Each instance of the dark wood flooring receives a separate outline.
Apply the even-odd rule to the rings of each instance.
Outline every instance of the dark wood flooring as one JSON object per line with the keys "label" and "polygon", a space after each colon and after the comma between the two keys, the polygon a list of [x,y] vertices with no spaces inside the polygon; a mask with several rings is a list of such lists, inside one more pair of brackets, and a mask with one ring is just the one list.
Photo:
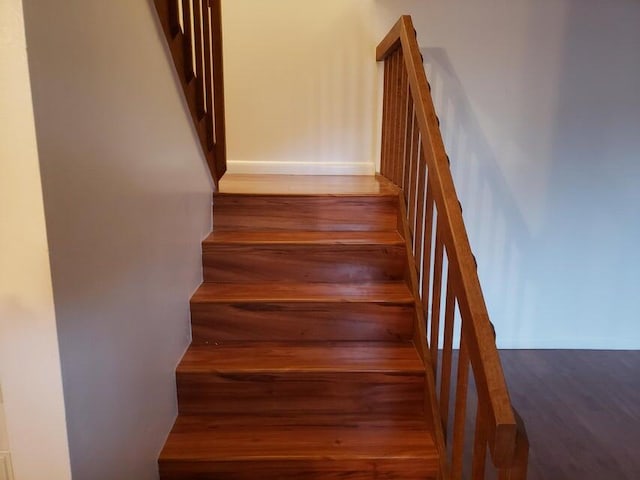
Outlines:
{"label": "dark wood flooring", "polygon": [[531,445],[530,454],[529,480],[640,480],[640,351],[532,350],[504,350],[500,352],[513,403],[525,421]]}

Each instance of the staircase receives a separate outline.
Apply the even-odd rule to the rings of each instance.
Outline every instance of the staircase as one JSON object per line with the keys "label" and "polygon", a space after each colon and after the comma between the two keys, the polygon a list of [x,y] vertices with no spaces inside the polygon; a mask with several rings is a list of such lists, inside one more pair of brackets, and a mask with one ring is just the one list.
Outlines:
{"label": "staircase", "polygon": [[191,299],[193,341],[177,369],[179,415],[159,459],[161,479],[372,479],[436,479],[439,464],[425,391],[425,366],[413,343],[416,301],[407,282],[409,257],[405,239],[398,231],[400,190],[383,177],[225,177],[214,199],[213,233],[203,242],[204,282]]}
{"label": "staircase", "polygon": [[375,59],[384,66],[380,177],[224,177],[226,158],[221,0],[153,0],[215,188],[213,233],[203,242],[204,281],[191,302],[193,341],[177,369],[179,416],[159,459],[161,479],[371,479],[475,479],[526,480],[529,446],[525,425],[512,405],[469,240],[416,35],[410,16],[402,16],[378,45]]}

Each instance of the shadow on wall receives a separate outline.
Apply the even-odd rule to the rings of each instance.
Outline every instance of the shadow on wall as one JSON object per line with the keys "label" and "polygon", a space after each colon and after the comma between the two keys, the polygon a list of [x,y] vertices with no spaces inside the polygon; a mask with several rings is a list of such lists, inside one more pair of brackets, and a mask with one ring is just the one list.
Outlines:
{"label": "shadow on wall", "polygon": [[470,102],[445,50],[441,48],[422,48],[427,75],[432,86],[435,107],[441,121],[441,131],[451,162],[451,168],[473,250],[477,252],[478,269],[492,321],[496,324],[499,345],[501,339],[525,338],[532,334],[534,305],[536,301],[535,288],[527,273],[527,255],[533,244],[532,234],[502,173],[495,154],[492,150],[473,111]]}

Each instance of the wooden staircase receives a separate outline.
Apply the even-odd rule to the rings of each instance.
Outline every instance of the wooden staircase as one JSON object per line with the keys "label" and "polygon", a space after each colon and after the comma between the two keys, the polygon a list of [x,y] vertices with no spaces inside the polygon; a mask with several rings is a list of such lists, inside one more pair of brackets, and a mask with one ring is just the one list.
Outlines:
{"label": "wooden staircase", "polygon": [[[526,480],[529,448],[525,425],[512,405],[495,340],[496,334],[487,311],[442,135],[412,18],[402,15],[377,47],[376,60],[384,65],[380,177],[225,177],[214,199],[214,231],[203,243],[204,283],[191,299],[193,342],[177,369],[179,416],[159,460],[162,479],[326,478],[355,479],[382,478],[462,480],[474,479]],[[221,0],[153,0],[215,187],[226,171],[226,154]]]}
{"label": "wooden staircase", "polygon": [[416,301],[407,282],[409,260],[405,237],[398,231],[400,190],[383,177],[256,178],[227,176],[221,183],[221,193],[214,195],[214,231],[203,243],[204,282],[191,299],[193,342],[177,369],[179,415],[159,459],[162,480],[193,479],[436,479],[439,464],[425,386],[425,365],[413,343]]}

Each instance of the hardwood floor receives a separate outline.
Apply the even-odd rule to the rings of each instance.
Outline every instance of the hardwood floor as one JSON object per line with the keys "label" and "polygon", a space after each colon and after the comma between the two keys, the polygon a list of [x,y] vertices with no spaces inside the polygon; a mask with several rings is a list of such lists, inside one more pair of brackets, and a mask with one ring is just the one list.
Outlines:
{"label": "hardwood floor", "polygon": [[531,446],[530,455],[529,480],[640,480],[640,351],[530,350],[502,350],[500,354],[514,404],[526,423]]}
{"label": "hardwood floor", "polygon": [[229,175],[223,177],[219,184],[220,194],[240,194],[249,193],[259,195],[330,195],[334,194],[345,195],[392,195],[398,193],[398,188],[384,178],[376,176],[306,176],[284,175],[269,175],[267,182],[264,175]]}

